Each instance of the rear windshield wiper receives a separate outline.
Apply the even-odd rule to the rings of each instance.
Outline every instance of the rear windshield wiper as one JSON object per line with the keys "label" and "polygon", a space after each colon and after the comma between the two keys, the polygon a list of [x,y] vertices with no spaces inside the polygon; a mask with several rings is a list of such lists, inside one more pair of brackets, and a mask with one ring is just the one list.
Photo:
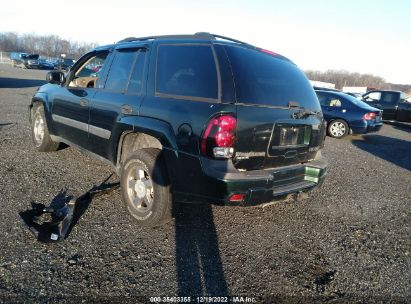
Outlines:
{"label": "rear windshield wiper", "polygon": [[304,108],[304,110],[297,112],[293,113],[292,117],[296,119],[301,119],[306,117],[309,116],[313,115],[316,116],[319,112],[312,111],[310,110],[305,110]]}
{"label": "rear windshield wiper", "polygon": [[301,119],[311,115],[316,115],[320,112],[310,111],[312,110],[307,110],[304,108],[300,107],[300,105],[298,102],[294,101],[290,101],[288,104],[288,107],[291,108],[299,108],[302,110],[292,114],[292,118],[297,119]]}

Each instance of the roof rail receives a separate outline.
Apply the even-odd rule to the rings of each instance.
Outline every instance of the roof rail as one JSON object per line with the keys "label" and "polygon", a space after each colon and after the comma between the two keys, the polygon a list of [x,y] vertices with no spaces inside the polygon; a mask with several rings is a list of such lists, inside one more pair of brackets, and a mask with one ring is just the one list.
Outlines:
{"label": "roof rail", "polygon": [[250,44],[239,40],[224,36],[216,34],[212,34],[206,33],[208,34],[215,38],[218,38],[229,41],[241,44],[254,47],[254,48],[256,47]]}
{"label": "roof rail", "polygon": [[216,40],[217,37],[218,38],[229,41],[249,46],[256,48],[255,47],[247,43],[231,38],[228,37],[215,34],[211,34],[207,32],[197,32],[197,33],[189,35],[166,35],[158,36],[136,37],[129,37],[119,41],[117,42],[120,43],[124,42],[141,41],[159,39],[198,39],[205,40],[203,39]]}

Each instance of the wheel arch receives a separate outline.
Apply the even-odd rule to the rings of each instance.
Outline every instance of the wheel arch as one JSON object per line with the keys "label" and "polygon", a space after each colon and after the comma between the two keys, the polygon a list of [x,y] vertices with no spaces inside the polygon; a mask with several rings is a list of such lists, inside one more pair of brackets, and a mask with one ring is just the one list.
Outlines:
{"label": "wheel arch", "polygon": [[39,104],[43,106],[45,113],[46,119],[49,120],[50,116],[50,110],[48,106],[47,97],[45,94],[39,95],[41,96],[36,95],[33,97],[28,107],[29,122],[32,123],[32,121],[33,109],[35,105]]}
{"label": "wheel arch", "polygon": [[336,120],[342,120],[346,123],[347,123],[348,126],[350,126],[350,124],[348,120],[344,118],[338,117],[335,117],[331,118],[329,121],[328,119],[327,125],[328,125],[332,122]]}
{"label": "wheel arch", "polygon": [[177,158],[178,153],[177,150],[177,142],[171,125],[165,122],[156,119],[141,117],[132,117],[125,117],[119,122],[122,126],[115,142],[117,147],[116,151],[115,166],[119,172],[122,164],[122,163],[127,157],[131,153],[137,150],[145,148],[155,148],[163,150],[163,154],[167,161],[170,157]]}

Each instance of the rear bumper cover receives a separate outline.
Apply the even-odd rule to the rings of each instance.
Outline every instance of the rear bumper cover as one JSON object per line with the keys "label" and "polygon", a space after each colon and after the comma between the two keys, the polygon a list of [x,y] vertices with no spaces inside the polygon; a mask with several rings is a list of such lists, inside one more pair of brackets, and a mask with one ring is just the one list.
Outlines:
{"label": "rear bumper cover", "polygon": [[383,124],[383,122],[382,121],[378,122],[374,121],[368,121],[363,120],[359,121],[351,122],[350,126],[353,133],[354,134],[364,134],[372,132],[376,132],[380,130]]}
{"label": "rear bumper cover", "polygon": [[[206,186],[204,191],[196,191],[196,194],[181,193],[175,193],[176,199],[188,202],[194,201],[198,202],[213,203],[224,205],[250,206],[269,202],[284,197],[289,194],[295,194],[309,191],[321,185],[326,177],[326,173],[327,162],[322,156],[314,160],[306,163],[276,168],[260,170],[246,171],[237,170],[233,165],[231,161],[217,160],[206,158],[201,158],[202,176],[197,176],[197,179],[201,178]],[[245,198],[241,201],[230,201],[230,197],[235,194],[243,194]]]}

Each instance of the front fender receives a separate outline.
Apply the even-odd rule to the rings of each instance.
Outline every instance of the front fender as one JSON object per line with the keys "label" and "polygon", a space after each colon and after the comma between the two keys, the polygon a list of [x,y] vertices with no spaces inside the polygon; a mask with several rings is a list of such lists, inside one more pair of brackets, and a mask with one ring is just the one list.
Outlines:
{"label": "front fender", "polygon": [[44,111],[46,118],[47,123],[49,126],[49,120],[51,117],[51,107],[49,101],[48,94],[43,92],[36,92],[28,106],[28,110],[29,120],[30,124],[32,121],[32,110],[35,103],[39,103],[43,105]]}

